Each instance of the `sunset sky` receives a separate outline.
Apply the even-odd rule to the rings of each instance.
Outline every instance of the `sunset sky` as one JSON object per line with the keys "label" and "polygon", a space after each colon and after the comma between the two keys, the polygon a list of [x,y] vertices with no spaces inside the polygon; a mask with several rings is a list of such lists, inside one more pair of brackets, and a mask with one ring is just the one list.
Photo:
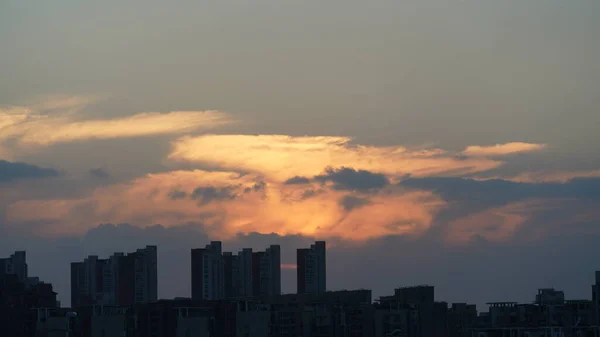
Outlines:
{"label": "sunset sky", "polygon": [[600,74],[600,2],[596,0],[482,0],[180,1],[88,1],[62,0],[35,2],[9,0],[0,2],[0,257],[19,249],[27,249],[30,273],[54,283],[60,299],[69,304],[68,264],[90,254],[105,256],[114,251],[132,251],[147,244],[159,244],[159,297],[189,296],[189,248],[203,247],[210,239],[223,240],[226,251],[248,246],[261,250],[270,244],[282,244],[284,292],[295,291],[295,249],[316,240],[328,240],[328,289],[370,288],[376,296],[392,293],[394,287],[423,283],[435,284],[440,300],[482,303],[495,300],[532,301],[538,287],[562,287],[569,298],[588,298],[594,270],[600,270]]}

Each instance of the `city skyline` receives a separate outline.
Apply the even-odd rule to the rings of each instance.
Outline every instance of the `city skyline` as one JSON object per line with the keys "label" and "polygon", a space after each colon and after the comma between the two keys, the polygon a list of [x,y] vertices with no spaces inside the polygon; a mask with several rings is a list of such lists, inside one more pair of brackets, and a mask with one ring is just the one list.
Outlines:
{"label": "city skyline", "polygon": [[[464,303],[448,303],[436,297],[435,286],[420,285],[395,288],[392,294],[373,299],[371,290],[363,289],[266,296],[236,297],[225,299],[199,299],[179,298],[129,304],[108,304],[88,303],[72,308],[61,308],[51,284],[40,282],[36,277],[23,280],[27,253],[20,251],[1,261],[6,268],[0,271],[0,324],[4,332],[16,337],[68,335],[86,336],[107,335],[172,337],[205,336],[252,337],[292,337],[301,335],[327,337],[345,336],[376,337],[521,337],[597,337],[600,333],[600,304],[598,294],[600,283],[600,271],[595,271],[595,281],[591,288],[592,299],[569,299],[562,290],[551,288],[538,288],[534,302],[522,303],[507,301],[489,303],[488,311],[478,311],[475,305]],[[309,249],[298,249],[299,263],[310,263],[307,254],[317,254],[325,242],[318,242]],[[213,254],[219,251],[220,243],[214,241],[201,250],[197,250],[196,254]],[[151,258],[152,245],[134,252]],[[98,260],[92,257],[85,263]],[[119,252],[114,257],[124,257]],[[214,256],[202,260],[214,260]],[[239,257],[250,251],[246,249]]]}
{"label": "city skyline", "polygon": [[157,246],[146,246],[131,253],[125,254],[121,252],[116,252],[106,259],[100,259],[95,255],[88,256],[81,262],[71,262],[70,277],[71,301],[70,306],[75,307],[90,305],[104,305],[123,306],[154,302],[158,300]]}
{"label": "city skyline", "polygon": [[[558,238],[547,246],[528,246],[516,247],[498,246],[494,251],[496,258],[508,263],[489,265],[489,255],[482,255],[477,253],[490,254],[488,247],[467,247],[470,253],[467,259],[461,254],[446,257],[446,261],[451,261],[443,269],[436,265],[419,265],[411,262],[411,257],[379,256],[367,246],[345,245],[343,241],[329,241],[332,246],[328,251],[329,267],[329,284],[331,290],[364,288],[373,289],[375,297],[385,295],[388,289],[403,285],[432,283],[436,285],[439,293],[450,302],[469,302],[485,308],[487,302],[508,299],[517,302],[529,301],[530,293],[539,286],[561,288],[576,298],[584,298],[588,292],[579,285],[591,283],[594,278],[588,273],[582,272],[583,268],[581,263],[571,263],[568,269],[557,270],[543,258],[539,260],[521,253],[530,249],[543,250],[555,255],[568,246],[564,242],[567,238]],[[189,260],[190,250],[198,247],[197,241],[211,242],[209,238],[194,230],[169,229],[158,226],[148,229],[140,229],[127,225],[104,225],[92,232],[85,241],[71,240],[61,242],[66,245],[57,250],[54,243],[41,251],[37,242],[26,241],[33,252],[38,250],[37,254],[28,253],[30,270],[32,263],[36,274],[53,283],[62,303],[70,303],[69,272],[69,262],[77,251],[81,259],[90,255],[109,256],[116,251],[131,251],[150,242],[156,242],[166,250],[158,256],[164,274],[159,273],[159,298],[188,297],[191,292]],[[314,242],[308,238],[296,237],[293,241],[289,238],[256,234],[245,237],[240,237],[241,241],[223,241],[232,252],[248,247],[261,251],[276,241],[283,247],[281,264],[283,293],[293,293],[297,292],[296,249],[309,247]],[[595,250],[580,250],[578,260],[593,268],[597,265],[595,257],[600,253],[600,246]],[[399,271],[383,267],[377,263],[367,263],[374,258],[388,263],[393,259],[398,266],[403,266],[402,278],[392,278]],[[520,274],[535,270],[531,277],[515,279],[512,274],[516,265],[509,263],[518,257],[521,262]],[[420,253],[426,243],[405,241],[405,249]],[[466,289],[461,275],[470,273],[479,280]],[[458,283],[444,281],[449,268],[456,268],[460,274],[453,279]],[[433,260],[439,252],[444,252],[444,247],[427,246]],[[364,257],[351,264],[345,263],[347,254]],[[494,294],[489,293],[488,281],[497,283]],[[34,262],[43,257],[46,262],[49,257],[54,257],[52,264]],[[1,247],[10,250],[11,246],[22,247],[17,241]],[[357,267],[364,272],[347,274],[346,269],[353,270]],[[560,274],[566,272],[570,274],[570,278],[563,278]],[[113,238],[110,244],[106,245],[105,237]],[[16,248],[4,255],[10,255]],[[593,244],[594,237],[588,239]],[[64,247],[71,247],[65,252]]]}
{"label": "city skyline", "polygon": [[[166,300],[203,302],[234,301],[255,298],[276,300],[290,295],[308,298],[328,298],[327,293],[361,292],[368,291],[371,295],[371,289],[327,289],[325,273],[325,241],[317,241],[308,248],[300,248],[295,251],[299,267],[294,268],[299,282],[296,293],[286,293],[276,290],[281,288],[281,284],[272,284],[280,281],[280,268],[276,269],[278,276],[268,275],[265,290],[262,285],[252,285],[253,281],[263,282],[263,258],[268,256],[267,271],[271,273],[272,264],[280,259],[280,247],[272,244],[262,252],[253,252],[251,248],[242,248],[237,255],[222,250],[222,241],[212,241],[203,248],[194,248],[190,250],[192,258],[190,268],[192,276],[192,290],[188,296],[171,298],[157,298],[157,286],[158,266],[157,261],[158,251],[157,246],[148,245],[131,253],[115,252],[106,259],[100,259],[95,255],[88,256],[81,262],[71,262],[70,288],[76,302],[62,308],[79,308],[92,306],[131,307],[141,304],[149,304]],[[518,304],[552,305],[587,301],[595,308],[593,313],[600,323],[600,271],[596,271],[593,275],[594,282],[588,290],[590,297],[566,300],[564,291],[549,287],[537,288],[538,293],[529,301],[521,303],[517,301],[496,301],[486,302],[488,309],[513,307]],[[26,287],[47,286],[52,290],[52,284],[41,281],[39,276],[29,276],[26,251],[16,251],[7,258],[0,258],[0,280],[12,282],[11,277]],[[441,301],[434,294],[435,285],[421,284],[396,287],[393,295],[382,296],[371,303],[385,306],[390,301],[402,304],[432,303],[436,302],[455,305],[456,303]],[[236,257],[240,260],[229,261],[228,267],[227,258]],[[477,308],[479,313],[486,313],[486,308]],[[476,304],[458,302],[475,308]],[[33,309],[52,308],[55,304],[47,307],[41,306]],[[243,263],[250,263],[247,269],[241,267]],[[56,307],[61,308],[61,302],[56,300]],[[249,279],[245,280],[244,274],[248,274]],[[228,290],[228,281],[233,288]],[[246,254],[248,261],[242,261]]]}
{"label": "city skyline", "polygon": [[[159,300],[187,298],[196,301],[237,299],[253,297],[261,298],[294,294],[318,295],[325,292],[347,291],[348,288],[328,287],[321,267],[324,267],[326,241],[317,241],[306,247],[295,249],[297,265],[282,264],[280,254],[281,249],[279,245],[268,245],[264,251],[255,251],[251,248],[241,248],[236,255],[222,249],[223,245],[221,241],[211,241],[203,248],[190,248],[192,262],[189,267],[191,278],[191,291],[187,294],[180,293],[172,297],[157,296],[160,289],[157,282],[161,273],[158,264],[157,246],[148,246],[138,249],[131,253],[113,252],[107,259],[100,259],[95,255],[86,256],[83,262],[70,262],[71,274],[68,278],[71,297],[79,292],[77,302],[61,302],[60,292],[56,295],[59,303],[71,305],[76,307],[94,304],[118,306],[127,306],[139,303],[151,303]],[[16,251],[7,258],[0,258],[0,276],[14,274],[22,283],[33,285],[41,283],[39,277],[28,277],[28,268],[25,251]],[[516,299],[498,301],[498,297],[493,298],[492,293],[487,293],[488,299],[480,303],[461,300],[457,303],[471,303],[476,306],[480,312],[497,303],[526,303],[530,302]],[[596,280],[591,290],[592,296],[575,296],[576,300],[585,299],[600,307],[598,292],[598,283],[600,279],[600,270],[593,274],[585,275]],[[294,291],[281,291],[281,270],[292,271],[295,275],[287,280],[297,280],[296,285],[286,284],[286,288]],[[202,264],[195,263],[193,259],[208,261],[211,270],[205,277],[202,273],[195,275],[194,269],[203,270]],[[268,266],[265,270],[272,270],[272,264],[279,261],[278,268],[274,271],[277,275],[264,276],[267,280],[263,280],[264,260]],[[416,283],[395,284],[396,289],[420,288]],[[239,263],[245,254],[250,264],[245,271]],[[202,283],[194,280],[211,279],[211,284],[205,290]],[[535,289],[554,289],[553,283],[546,282],[546,286]],[[578,287],[581,294],[590,293],[588,289]],[[367,284],[353,289],[371,289]],[[195,292],[194,283],[205,293]],[[523,291],[530,293],[531,289],[516,289],[512,291]],[[248,275],[248,285],[244,284],[244,274]],[[140,279],[137,271],[142,271],[145,275]],[[430,284],[433,288],[434,282],[420,282],[420,284]],[[239,260],[230,260],[227,267],[227,258],[238,258]],[[540,302],[538,293],[533,302]],[[175,275],[166,275],[169,280]],[[309,268],[301,264],[312,264]],[[311,279],[315,279],[314,284],[310,285]],[[564,290],[560,290],[562,295],[564,300]],[[206,253],[210,259],[203,258]],[[421,294],[414,298],[423,298]],[[258,284],[251,284],[259,280]],[[447,303],[457,302],[452,300]]]}
{"label": "city skyline", "polygon": [[[539,287],[562,289],[573,298],[587,296],[581,285],[594,282],[587,271],[599,269],[600,242],[600,67],[599,19],[600,1],[528,0],[477,1],[417,0],[344,0],[291,2],[256,0],[241,3],[206,1],[175,4],[157,0],[87,2],[68,0],[34,3],[3,0],[0,9],[0,257],[25,250],[29,272],[54,285],[62,303],[70,302],[70,263],[94,255],[104,258],[150,245],[159,247],[158,299],[186,296],[192,292],[191,250],[218,239],[233,254],[226,260],[242,269],[261,264],[262,270],[226,286],[246,295],[259,279],[270,280],[266,248],[279,244],[282,293],[297,292],[297,249],[309,248],[316,241],[327,241],[327,289],[372,289],[376,298],[401,285],[433,283],[439,296],[452,302],[525,301]],[[319,273],[305,273],[304,285],[318,290]],[[276,289],[258,281],[263,293]]]}

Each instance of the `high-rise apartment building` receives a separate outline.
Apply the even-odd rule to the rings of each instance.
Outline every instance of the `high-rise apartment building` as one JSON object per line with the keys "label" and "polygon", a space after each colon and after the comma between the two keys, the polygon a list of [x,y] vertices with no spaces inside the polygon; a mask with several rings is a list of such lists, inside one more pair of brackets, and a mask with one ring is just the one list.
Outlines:
{"label": "high-rise apartment building", "polygon": [[307,249],[297,249],[297,291],[299,294],[306,293],[322,293],[326,291],[326,245],[325,241],[318,241]]}
{"label": "high-rise apartment building", "polygon": [[157,246],[148,246],[130,254],[116,253],[107,259],[100,259],[96,256],[88,256],[84,261],[71,263],[71,306],[74,307],[97,304],[106,305],[131,305],[139,303],[147,303],[157,301]]}
{"label": "high-rise apartment building", "polygon": [[192,300],[216,300],[225,298],[225,294],[224,259],[222,255],[222,243],[219,241],[213,241],[204,248],[191,250],[191,273],[192,295]]}
{"label": "high-rise apartment building", "polygon": [[230,252],[224,252],[222,255],[223,259],[224,271],[224,292],[225,298],[232,298],[238,296],[237,289],[238,289],[237,282],[237,278],[239,274],[239,269],[238,256],[234,255]]}
{"label": "high-rise apartment building", "polygon": [[261,252],[254,252],[249,248],[243,248],[236,256],[229,252],[223,253],[225,284],[225,298],[240,297],[263,296],[273,296],[281,294],[280,248],[278,245],[273,245]]}
{"label": "high-rise apartment building", "polygon": [[28,267],[26,261],[26,251],[17,251],[9,257],[0,259],[0,276],[12,274],[16,275],[19,280],[24,283],[27,283],[28,275]]}
{"label": "high-rise apartment building", "polygon": [[254,254],[253,278],[254,282],[254,287],[253,294],[256,296],[272,296],[281,295],[281,268],[280,245],[272,245],[263,252],[258,252]]}
{"label": "high-rise apartment building", "polygon": [[157,301],[157,246],[148,246],[144,249],[139,249],[133,254],[134,260],[134,303],[145,303]]}
{"label": "high-rise apartment building", "polygon": [[235,278],[233,278],[237,280],[237,295],[244,297],[253,296],[253,252],[251,248],[244,248],[238,254],[237,262],[238,266],[237,270],[238,272]]}
{"label": "high-rise apartment building", "polygon": [[592,304],[594,308],[595,323],[596,325],[600,325],[600,271],[596,271],[595,274],[595,283],[592,287]]}

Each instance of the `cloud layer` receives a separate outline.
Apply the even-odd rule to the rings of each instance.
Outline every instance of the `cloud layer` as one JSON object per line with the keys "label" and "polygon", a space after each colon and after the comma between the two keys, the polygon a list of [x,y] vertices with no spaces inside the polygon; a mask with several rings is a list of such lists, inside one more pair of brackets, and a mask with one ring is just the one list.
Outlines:
{"label": "cloud layer", "polygon": [[248,171],[264,174],[280,181],[285,181],[296,176],[309,177],[321,174],[326,167],[346,167],[399,177],[406,175],[421,177],[434,175],[449,176],[457,176],[490,170],[501,166],[503,162],[486,158],[477,158],[461,157],[440,149],[412,149],[400,146],[390,147],[378,147],[352,144],[349,137],[294,137],[281,135],[205,135],[196,137],[183,137],[173,142],[173,150],[169,156],[169,160],[214,166],[236,171]]}
{"label": "cloud layer", "polygon": [[[496,242],[511,240],[520,235],[534,238],[546,236],[549,230],[561,230],[559,222],[546,220],[547,227],[531,227],[546,215],[561,210],[553,218],[567,224],[577,225],[586,219],[596,219],[597,213],[590,205],[597,200],[596,183],[597,170],[559,172],[543,171],[522,172],[515,176],[493,179],[489,176],[502,176],[502,167],[518,153],[531,154],[546,148],[545,144],[511,142],[489,146],[472,145],[457,153],[434,147],[378,146],[355,144],[350,137],[267,135],[244,135],[192,134],[233,122],[227,115],[217,111],[178,111],[166,113],[144,113],[104,120],[85,119],[81,111],[95,100],[83,97],[50,98],[41,103],[0,109],[0,148],[9,153],[25,149],[43,149],[53,144],[96,139],[116,139],[155,135],[189,133],[172,140],[160,171],[150,174],[144,172],[131,179],[122,180],[107,166],[88,168],[85,174],[92,187],[65,196],[34,193],[30,184],[24,193],[14,186],[2,190],[14,196],[4,199],[4,218],[10,230],[56,236],[83,232],[99,223],[127,223],[143,227],[159,224],[169,227],[193,223],[212,236],[231,238],[240,233],[273,233],[365,242],[377,238],[400,235],[416,238],[426,235],[438,235],[451,244],[464,244],[477,239]],[[28,177],[58,175],[56,171],[26,164],[0,161],[4,181]]]}
{"label": "cloud layer", "polygon": [[515,154],[520,153],[540,151],[546,148],[546,144],[538,144],[519,142],[510,142],[512,143],[498,144],[491,146],[468,146],[462,153],[467,156],[501,156]]}
{"label": "cloud layer", "polygon": [[59,100],[53,100],[29,106],[19,106],[0,109],[0,155],[6,157],[15,149],[29,149],[61,143],[97,139],[126,138],[166,134],[174,134],[209,129],[233,122],[228,116],[218,111],[174,111],[166,113],[150,112],[136,114],[131,116],[102,120],[98,119],[94,120],[87,119],[79,112],[92,100],[84,98],[72,97]]}
{"label": "cloud layer", "polygon": [[17,162],[11,162],[3,160],[0,160],[0,183],[13,181],[15,180],[33,178],[37,178],[54,177],[59,176],[59,172],[53,169],[47,168],[43,168],[25,163]]}
{"label": "cloud layer", "polygon": [[[200,223],[209,234],[222,237],[230,237],[238,233],[276,233],[282,235],[298,234],[321,237],[339,237],[354,240],[362,240],[387,235],[420,235],[428,229],[437,210],[444,205],[441,199],[429,192],[415,191],[405,191],[395,186],[372,192],[366,199],[352,196],[351,192],[314,183],[307,186],[288,185],[277,182],[263,182],[258,176],[250,174],[243,175],[233,172],[211,172],[196,170],[192,171],[174,171],[166,173],[149,175],[127,183],[97,188],[91,195],[78,199],[35,200],[21,201],[10,205],[7,210],[7,219],[14,224],[40,224],[35,231],[52,235],[82,232],[98,223],[114,222],[126,222],[140,226],[159,224],[173,226],[185,223]],[[26,211],[33,208],[38,210],[34,213]]]}

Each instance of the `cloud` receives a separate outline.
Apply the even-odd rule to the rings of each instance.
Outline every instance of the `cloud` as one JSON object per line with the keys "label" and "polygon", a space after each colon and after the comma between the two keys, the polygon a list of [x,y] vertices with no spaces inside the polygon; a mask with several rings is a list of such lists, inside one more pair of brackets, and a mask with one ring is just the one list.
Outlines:
{"label": "cloud", "polygon": [[310,198],[318,194],[320,190],[308,189],[306,190],[304,190],[301,195],[301,199],[305,199]]}
{"label": "cloud", "polygon": [[364,192],[385,187],[389,182],[385,175],[374,173],[364,170],[355,170],[351,168],[344,167],[336,169],[330,167],[326,169],[324,174],[315,176],[315,180],[323,183],[328,182],[333,182],[333,188],[339,190],[352,190]]}
{"label": "cloud", "polygon": [[106,170],[101,168],[100,168],[89,169],[91,170],[89,172],[91,176],[98,178],[105,179],[110,177],[110,173]]}
{"label": "cloud", "polygon": [[460,178],[423,178],[405,180],[400,185],[404,187],[430,191],[440,196],[449,205],[444,210],[438,213],[434,222],[445,228],[444,235],[450,242],[463,243],[475,240],[499,241],[514,240],[518,235],[523,239],[537,239],[545,237],[552,233],[562,233],[593,230],[593,228],[582,228],[577,225],[583,222],[592,223],[600,220],[600,214],[594,205],[600,200],[600,178],[577,178],[564,183],[520,183],[502,180],[479,180]]}
{"label": "cloud", "polygon": [[299,184],[308,184],[310,183],[310,179],[305,177],[297,176],[290,178],[285,181],[284,184],[290,184],[288,185]]}
{"label": "cloud", "polygon": [[441,178],[432,178],[408,179],[400,183],[401,186],[429,190],[438,194],[449,200],[477,203],[485,202],[490,205],[499,204],[531,198],[574,198],[595,200],[600,198],[600,178],[574,178],[565,183],[522,183],[498,179],[488,180],[479,180],[464,178]]}
{"label": "cloud", "polygon": [[18,131],[11,131],[20,133],[19,142],[24,145],[49,145],[57,143],[84,140],[134,137],[163,134],[180,133],[224,124],[228,122],[221,113],[214,111],[174,111],[166,113],[142,113],[131,116],[109,120],[90,120],[78,122],[72,122],[62,118],[46,119],[42,123],[38,120],[27,123],[21,127],[17,127]]}
{"label": "cloud", "polygon": [[352,144],[349,137],[294,137],[281,135],[204,135],[196,137],[181,137],[172,143],[172,151],[168,158],[173,162],[193,163],[232,171],[249,172],[266,175],[272,180],[285,181],[292,177],[311,177],[321,174],[325,167],[350,167],[356,170],[364,170],[380,174],[397,177],[408,175],[419,177],[439,175],[444,176],[458,176],[490,170],[501,166],[503,162],[485,158],[458,158],[456,154],[448,153],[440,149],[412,149],[400,146],[390,147],[381,147],[357,145]]}
{"label": "cloud", "polygon": [[236,187],[232,186],[228,186],[220,188],[216,188],[212,186],[208,186],[204,187],[199,187],[193,190],[189,197],[194,200],[198,200],[200,203],[205,204],[209,203],[215,200],[230,200],[236,198],[237,194],[235,193]]}
{"label": "cloud", "polygon": [[173,200],[183,199],[187,197],[188,195],[186,192],[178,190],[174,190],[169,193],[169,197]]}
{"label": "cloud", "polygon": [[60,175],[59,171],[49,168],[42,168],[38,166],[20,162],[11,162],[3,160],[0,160],[0,183],[4,182],[8,182],[21,179],[40,178],[55,177]]}
{"label": "cloud", "polygon": [[341,198],[339,202],[342,207],[346,210],[349,211],[366,205],[369,204],[369,200],[367,199],[354,196],[350,195],[346,195]]}
{"label": "cloud", "polygon": [[97,223],[115,223],[126,222],[138,226],[147,226],[158,223],[168,226],[201,221],[208,234],[223,237],[230,237],[240,233],[276,233],[280,235],[293,235],[297,234],[327,238],[338,237],[350,240],[365,240],[386,235],[420,235],[428,229],[435,214],[444,204],[439,198],[427,191],[406,191],[394,186],[369,194],[369,203],[349,210],[338,201],[353,194],[333,189],[320,189],[309,197],[305,196],[307,189],[296,185],[288,185],[274,181],[262,181],[258,176],[251,174],[240,175],[234,172],[211,172],[196,170],[192,171],[174,171],[144,176],[128,182],[99,187],[83,198],[16,201],[7,207],[6,218],[12,230],[28,229],[44,235],[64,235],[70,233],[81,233]]}
{"label": "cloud", "polygon": [[597,224],[600,217],[600,211],[596,208],[597,200],[569,198],[533,198],[514,202],[472,213],[451,221],[446,229],[447,238],[450,242],[463,244],[476,240],[484,240],[490,242],[501,242],[520,241],[525,242],[542,241],[552,236],[583,235],[599,235],[600,229]]}
{"label": "cloud", "polygon": [[[171,171],[146,175],[127,181],[107,180],[104,186],[88,185],[76,194],[50,196],[46,193],[21,193],[13,187],[10,198],[3,198],[4,205],[8,204],[4,216],[11,230],[34,230],[45,235],[81,233],[98,223],[128,223],[144,227],[159,223],[169,227],[189,223],[200,223],[208,234],[230,238],[240,233],[300,235],[362,242],[392,235],[412,237],[442,233],[445,240],[464,243],[476,239],[498,242],[513,239],[517,233],[536,236],[546,230],[530,226],[531,222],[560,209],[553,217],[572,223],[566,216],[594,219],[598,216],[587,204],[598,200],[600,187],[594,179],[582,180],[575,177],[596,177],[597,171],[546,173],[542,172],[524,173],[511,178],[482,180],[482,173],[498,169],[505,161],[488,157],[542,150],[544,144],[510,143],[493,146],[470,146],[458,153],[430,147],[370,146],[355,144],[347,137],[296,137],[280,135],[209,135],[179,137],[173,143],[165,164]],[[80,113],[92,100],[65,97],[25,106],[0,109],[0,151],[10,154],[63,142],[180,133],[206,129],[231,122],[228,116],[217,111],[196,111],[161,113],[146,113],[106,120],[86,120]],[[580,211],[579,215],[561,207],[548,208],[559,200]],[[95,177],[108,177],[108,171],[96,167],[88,172]]]}
{"label": "cloud", "polygon": [[137,114],[130,116],[101,120],[88,120],[78,112],[91,100],[84,98],[75,97],[26,106],[0,109],[0,149],[4,147],[5,156],[11,148],[28,149],[60,143],[98,139],[124,138],[168,134],[174,134],[216,127],[233,122],[228,116],[218,111],[174,111],[166,113],[150,112]]}
{"label": "cloud", "polygon": [[472,240],[483,239],[490,241],[503,241],[511,238],[520,226],[522,226],[537,207],[544,207],[548,204],[546,200],[527,200],[529,201],[512,203],[504,206],[487,209],[483,211],[468,215],[450,222],[447,231],[447,236],[450,241],[457,243],[464,243]]}
{"label": "cloud", "polygon": [[512,177],[503,177],[502,179],[508,180],[516,182],[533,183],[544,183],[553,182],[566,183],[572,179],[581,178],[600,178],[600,170],[590,170],[582,171],[576,170],[574,171],[554,171],[556,172],[548,171],[544,171],[524,172]]}
{"label": "cloud", "polygon": [[474,157],[485,156],[501,156],[514,154],[521,153],[539,151],[544,149],[548,146],[545,144],[541,144],[518,142],[511,142],[503,144],[498,144],[491,146],[468,146],[462,153],[463,155],[468,156]]}

